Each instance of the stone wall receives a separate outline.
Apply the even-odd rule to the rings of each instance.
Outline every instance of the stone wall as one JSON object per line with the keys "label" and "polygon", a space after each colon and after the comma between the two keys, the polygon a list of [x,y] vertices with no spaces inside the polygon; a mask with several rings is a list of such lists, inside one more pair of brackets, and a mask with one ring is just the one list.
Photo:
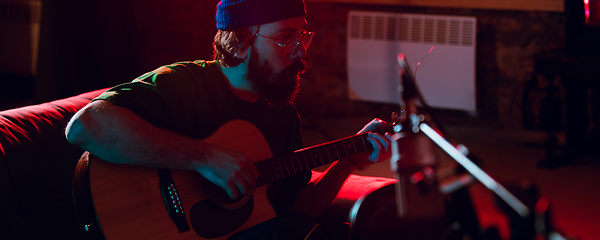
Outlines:
{"label": "stone wall", "polygon": [[536,113],[540,110],[538,104],[533,103],[523,111],[523,95],[534,102],[544,97],[545,92],[541,88],[543,84],[534,79],[530,88],[526,89],[527,83],[531,80],[534,73],[535,56],[540,53],[560,50],[564,45],[564,13],[458,9],[365,5],[329,3],[307,3],[309,29],[316,32],[315,38],[309,50],[308,60],[310,68],[303,81],[303,91],[298,103],[299,107],[304,113],[325,116],[341,116],[360,115],[381,116],[387,111],[396,107],[372,103],[352,101],[348,99],[346,45],[347,13],[353,10],[450,15],[473,16],[477,18],[476,81],[476,89],[478,116],[496,121],[501,125],[507,127],[522,127],[523,113],[534,115],[526,117],[538,120]]}

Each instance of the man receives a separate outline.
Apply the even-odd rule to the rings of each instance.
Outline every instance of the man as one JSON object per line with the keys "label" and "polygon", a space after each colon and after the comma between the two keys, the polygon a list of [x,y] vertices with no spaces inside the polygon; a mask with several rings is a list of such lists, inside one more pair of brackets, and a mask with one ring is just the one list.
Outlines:
{"label": "man", "polygon": [[[303,147],[298,115],[293,103],[299,89],[299,77],[305,68],[306,51],[311,42],[313,33],[304,31],[306,24],[303,0],[243,0],[239,1],[223,0],[217,6],[217,27],[219,31],[215,37],[215,61],[182,62],[162,67],[143,75],[132,82],[117,86],[103,94],[79,111],[70,122],[66,130],[67,140],[108,162],[176,169],[187,169],[196,171],[209,181],[222,188],[234,199],[249,192],[256,183],[258,172],[252,161],[242,154],[231,150],[203,142],[225,123],[235,119],[243,119],[255,125],[264,135],[274,155],[282,155]],[[389,136],[369,132],[369,140],[375,151],[334,162],[320,179],[307,184],[310,178],[310,173],[283,180],[268,187],[276,193],[272,204],[279,217],[267,225],[258,226],[236,235],[242,238],[251,236],[257,238],[281,236],[304,238],[316,229],[315,221],[331,203],[346,178],[360,166],[385,160],[391,155]],[[366,132],[386,125],[383,121],[376,119],[360,131]],[[297,225],[299,229],[287,231],[290,223]]]}

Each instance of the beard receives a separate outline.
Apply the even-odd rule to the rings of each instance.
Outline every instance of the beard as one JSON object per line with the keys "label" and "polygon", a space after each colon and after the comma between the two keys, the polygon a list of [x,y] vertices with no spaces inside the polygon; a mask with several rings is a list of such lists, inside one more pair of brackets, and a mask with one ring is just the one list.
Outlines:
{"label": "beard", "polygon": [[307,67],[304,60],[298,60],[282,70],[281,72],[274,74],[271,64],[266,60],[261,62],[260,55],[253,46],[250,53],[248,65],[248,71],[245,78],[252,84],[253,89],[260,94],[270,105],[279,106],[284,106],[289,104],[293,104],[300,91],[300,78]]}

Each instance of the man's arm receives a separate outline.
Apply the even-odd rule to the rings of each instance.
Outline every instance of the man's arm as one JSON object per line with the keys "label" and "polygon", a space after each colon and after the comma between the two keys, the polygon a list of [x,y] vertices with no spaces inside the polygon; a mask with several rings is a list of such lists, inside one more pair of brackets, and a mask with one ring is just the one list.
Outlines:
{"label": "man's arm", "polygon": [[259,175],[251,160],[242,154],[206,143],[200,140],[190,138],[152,125],[131,111],[103,100],[96,100],[87,105],[75,114],[68,124],[65,133],[68,141],[91,153],[107,162],[164,168],[194,170],[210,181],[226,190],[230,197],[237,198],[238,193],[236,186],[244,194],[249,192],[250,188],[255,185],[255,178]]}
{"label": "man's arm", "polygon": [[[322,174],[320,178],[315,180],[302,190],[292,210],[293,211],[306,214],[316,219],[328,208],[343,184],[350,174],[354,172],[358,167],[373,163],[381,162],[390,157],[391,157],[391,135],[386,133],[385,136],[377,133],[369,133],[368,139],[375,149],[372,152],[359,154],[349,158],[340,160],[335,162]],[[363,133],[383,127],[386,123],[378,119],[374,119],[363,128],[359,133]]]}

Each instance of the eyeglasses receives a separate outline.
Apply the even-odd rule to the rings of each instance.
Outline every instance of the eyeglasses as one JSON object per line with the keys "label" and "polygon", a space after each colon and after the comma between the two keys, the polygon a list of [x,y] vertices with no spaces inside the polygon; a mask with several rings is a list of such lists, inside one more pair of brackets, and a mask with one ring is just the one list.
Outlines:
{"label": "eyeglasses", "polygon": [[310,32],[303,30],[300,34],[294,37],[284,38],[277,38],[269,37],[256,33],[255,35],[265,38],[265,39],[274,43],[284,48],[284,54],[289,54],[297,52],[297,47],[302,43],[305,51],[307,50],[312,41],[314,36],[314,32]]}

